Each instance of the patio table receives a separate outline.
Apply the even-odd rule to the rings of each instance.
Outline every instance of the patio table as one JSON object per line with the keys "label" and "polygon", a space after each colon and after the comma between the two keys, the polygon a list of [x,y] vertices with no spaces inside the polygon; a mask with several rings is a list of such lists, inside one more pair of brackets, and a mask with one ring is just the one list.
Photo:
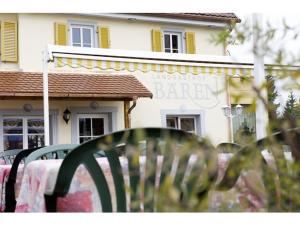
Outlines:
{"label": "patio table", "polygon": [[[19,195],[17,199],[17,203],[16,212],[46,212],[45,206],[44,193],[48,192],[53,190],[57,176],[62,160],[35,160],[37,161],[30,162],[25,169],[22,183]],[[75,173],[67,196],[63,198],[58,198],[57,205],[57,210],[60,212],[90,212],[101,211],[101,206],[98,194],[95,186],[87,170],[81,164]],[[234,188],[226,192],[211,191],[209,194],[209,211],[234,211],[236,206],[243,202],[247,201],[251,203],[245,211],[259,211],[263,210],[264,203],[252,193],[251,185],[247,180],[247,174],[243,174],[239,179]],[[106,158],[98,158],[97,160],[103,171],[108,183],[111,192],[113,193],[114,191],[113,179],[109,168],[109,164]],[[219,178],[223,176],[224,173],[231,155],[219,154]],[[126,159],[121,156],[121,164],[124,172],[126,175]],[[112,199],[113,211],[116,211],[116,199]],[[125,182],[128,182],[128,176],[125,175]],[[254,174],[248,173],[252,176],[257,176]]]}

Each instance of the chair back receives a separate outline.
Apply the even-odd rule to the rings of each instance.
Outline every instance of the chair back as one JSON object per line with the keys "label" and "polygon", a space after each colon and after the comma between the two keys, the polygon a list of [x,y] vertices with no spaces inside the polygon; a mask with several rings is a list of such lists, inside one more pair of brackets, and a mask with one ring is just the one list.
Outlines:
{"label": "chair back", "polygon": [[253,180],[259,187],[254,187],[253,190],[256,194],[256,198],[265,203],[269,211],[292,211],[300,208],[300,198],[299,191],[300,185],[299,181],[300,177],[300,128],[294,128],[278,132],[273,134],[256,142],[248,144],[234,154],[230,161],[224,176],[221,181],[217,184],[216,188],[219,190],[230,190],[235,185],[243,171],[256,171],[261,179],[261,183]]}
{"label": "chair back", "polygon": [[31,153],[31,154],[26,157],[25,163],[25,167],[32,161],[39,159],[62,159],[73,149],[79,145],[77,144],[60,144],[56,145],[53,145],[44,147]]}
{"label": "chair back", "polygon": [[8,150],[1,152],[0,153],[0,160],[4,162],[4,164],[12,164],[14,160],[16,155],[20,152],[24,150],[22,149],[17,149],[15,150]]}
{"label": "chair back", "polygon": [[217,147],[218,154],[219,153],[234,153],[241,149],[243,147],[240,145],[235,143],[223,142],[225,143],[220,143]]}
{"label": "chair back", "polygon": [[[204,141],[199,141],[199,137],[193,134],[179,130],[163,128],[137,128],[117,132],[99,137],[95,139],[82,144],[69,153],[63,161],[59,170],[55,186],[53,192],[45,194],[46,208],[48,212],[56,212],[56,197],[64,197],[68,192],[72,178],[79,165],[83,164],[91,176],[96,186],[100,199],[103,212],[112,212],[112,198],[116,199],[116,211],[121,212],[129,211],[134,212],[173,211],[198,211],[202,202],[207,196],[207,192],[214,183],[217,177],[217,156],[215,148],[210,144]],[[115,196],[111,196],[106,178],[95,157],[95,153],[103,151],[108,160],[114,185],[115,192]],[[128,163],[126,169],[121,163],[117,149],[123,145],[125,161]],[[123,171],[128,171],[129,182],[124,180],[125,172]],[[193,199],[197,199],[196,204]]]}

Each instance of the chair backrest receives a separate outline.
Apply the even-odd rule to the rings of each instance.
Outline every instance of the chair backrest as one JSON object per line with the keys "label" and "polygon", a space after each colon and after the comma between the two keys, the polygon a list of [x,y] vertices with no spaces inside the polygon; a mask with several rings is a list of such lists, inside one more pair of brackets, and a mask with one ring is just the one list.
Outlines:
{"label": "chair backrest", "polygon": [[32,149],[23,150],[18,154],[17,155],[14,162],[13,162],[11,170],[8,179],[6,183],[5,196],[6,201],[5,202],[5,212],[14,212],[16,206],[15,187],[17,173],[19,165],[25,158],[25,167],[30,162],[34,160],[36,160],[42,157],[44,158],[42,159],[63,159],[66,155],[69,152],[78,145],[76,144],[62,144],[58,145],[53,145],[45,147]]}
{"label": "chair backrest", "polygon": [[241,149],[243,147],[240,145],[235,143],[231,143],[223,142],[225,143],[221,143],[216,147],[218,152],[221,153],[234,153]]}
{"label": "chair backrest", "polygon": [[[220,190],[229,190],[235,185],[242,171],[250,169],[255,169],[254,166],[260,172],[263,185],[267,194],[264,197],[266,198],[268,210],[273,211],[280,211],[284,209],[284,211],[290,211],[297,204],[298,210],[300,206],[299,197],[300,199],[299,190],[300,168],[299,164],[300,160],[300,128],[294,128],[281,132],[274,133],[274,134],[243,147],[243,148],[234,154],[230,161],[224,176],[222,180],[218,183],[216,188]],[[284,152],[288,149],[291,150],[292,159],[287,159]],[[270,161],[268,162],[265,157],[269,157]],[[291,197],[294,193],[298,197]],[[262,154],[263,150],[268,156]],[[287,208],[285,209],[282,205],[286,205]]]}
{"label": "chair backrest", "polygon": [[38,150],[33,152],[29,155],[26,158],[25,163],[25,167],[32,161],[39,159],[62,159],[73,149],[79,145],[77,144],[57,144],[59,145],[54,145],[48,146],[41,148]]}
{"label": "chair backrest", "polygon": [[8,150],[1,152],[0,153],[0,160],[1,158],[3,162],[4,161],[5,164],[12,164],[16,155],[20,152],[24,150],[22,149],[18,149],[14,150]]}
{"label": "chair backrest", "polygon": [[36,147],[38,148],[28,149],[22,150],[16,155],[11,167],[9,175],[5,185],[5,212],[14,212],[15,210],[16,205],[15,190],[15,185],[17,176],[17,172],[19,167],[19,164],[25,160],[23,159],[33,152],[39,149],[40,149],[40,147]]}
{"label": "chair backrest", "polygon": [[[208,191],[215,181],[217,177],[217,155],[214,147],[210,144],[206,142],[198,140],[198,136],[180,130],[161,128],[137,128],[116,132],[108,135],[104,135],[96,139],[87,142],[79,146],[67,155],[60,167],[53,192],[45,195],[46,207],[48,212],[52,212],[56,211],[56,203],[57,197],[64,197],[68,192],[72,178],[79,165],[83,164],[91,176],[96,186],[100,199],[103,212],[112,212],[112,197],[104,174],[95,157],[95,153],[102,150],[105,154],[109,163],[115,189],[116,208],[118,212],[122,212],[129,211],[133,212],[144,211],[150,212],[157,211],[165,211],[165,206],[174,207],[166,210],[170,211],[175,211],[180,210],[189,211],[198,210],[202,200],[206,198]],[[126,186],[124,180],[121,163],[116,148],[121,145],[125,145],[125,150],[124,155],[128,161],[128,172],[130,187]],[[173,190],[178,194],[176,199],[169,200],[168,190]],[[196,205],[192,206],[188,204],[193,197],[198,200]],[[126,195],[130,195],[130,208],[127,208]],[[163,162],[161,161],[160,169],[157,168],[159,157],[163,157]],[[142,157],[146,159],[143,166]],[[144,170],[144,175],[139,172]],[[195,158],[192,164],[192,158]],[[157,178],[159,181],[157,185]]]}

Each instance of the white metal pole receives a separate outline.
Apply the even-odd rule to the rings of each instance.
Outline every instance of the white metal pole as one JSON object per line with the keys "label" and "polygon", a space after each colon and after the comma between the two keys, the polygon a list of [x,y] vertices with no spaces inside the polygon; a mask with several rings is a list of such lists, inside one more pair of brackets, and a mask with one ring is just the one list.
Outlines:
{"label": "white metal pole", "polygon": [[49,119],[49,105],[48,86],[48,48],[46,47],[43,53],[43,100],[44,118],[44,128],[45,142],[45,146],[49,146],[50,144],[50,138]]}
{"label": "white metal pole", "polygon": [[230,123],[231,137],[231,143],[234,143],[233,127],[233,117],[231,114],[229,118],[230,119]]}
{"label": "white metal pole", "polygon": [[[254,71],[255,85],[257,88],[261,88],[263,83],[267,82],[266,81],[265,77],[264,58],[262,50],[263,45],[262,38],[258,36],[260,35],[260,30],[264,29],[263,28],[263,24],[262,21],[263,19],[262,14],[253,13],[253,18],[253,36],[254,58]],[[260,139],[266,137],[266,134],[268,122],[268,114],[267,110],[264,106],[263,102],[258,97],[256,100],[256,133],[257,139]],[[267,99],[267,93],[265,89],[261,89],[261,93],[264,98]]]}

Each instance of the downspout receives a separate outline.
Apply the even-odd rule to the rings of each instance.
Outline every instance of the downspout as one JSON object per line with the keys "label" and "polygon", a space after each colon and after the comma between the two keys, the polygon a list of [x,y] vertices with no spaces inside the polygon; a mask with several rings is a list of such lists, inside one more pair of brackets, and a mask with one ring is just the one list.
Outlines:
{"label": "downspout", "polygon": [[[234,140],[233,139],[232,121],[232,117],[230,115],[228,118],[227,116],[227,121],[228,133],[228,137],[229,141],[233,143]],[[227,104],[230,108],[231,106],[231,99],[229,83],[229,75],[225,75],[226,79],[225,78],[226,86],[226,91],[227,95],[226,96],[227,100]]]}
{"label": "downspout", "polygon": [[133,104],[128,110],[128,115],[129,125],[128,123],[129,127],[127,128],[131,128],[131,111],[136,107],[136,103],[138,98],[139,97],[135,96],[133,98]]}
{"label": "downspout", "polygon": [[[231,98],[229,82],[230,77],[226,74],[225,76],[225,80],[226,86],[225,84],[226,92],[226,96],[227,104],[230,108],[231,106]],[[227,134],[228,132],[228,140],[233,143],[234,142],[233,137],[233,130],[232,121],[232,117],[230,116],[231,117],[227,117],[227,127],[229,128]],[[225,56],[229,55],[230,57],[230,53],[231,52],[227,51],[227,43],[226,41],[223,45],[224,55]],[[232,27],[230,26],[229,30],[230,32],[232,31]]]}

